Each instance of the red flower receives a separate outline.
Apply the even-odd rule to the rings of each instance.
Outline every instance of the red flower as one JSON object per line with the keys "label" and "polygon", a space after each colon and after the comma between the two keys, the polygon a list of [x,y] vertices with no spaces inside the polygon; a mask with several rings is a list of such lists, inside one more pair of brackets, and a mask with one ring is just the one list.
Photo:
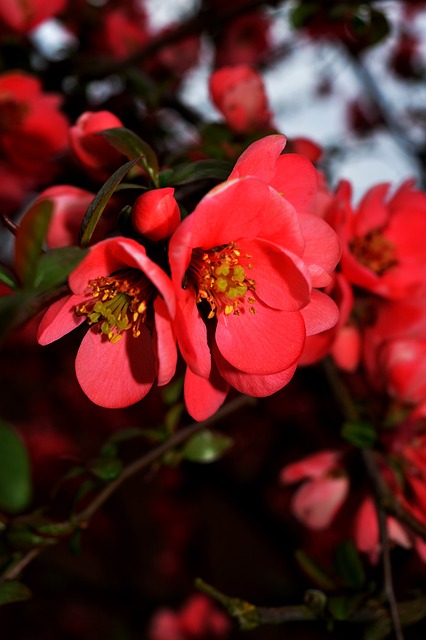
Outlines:
{"label": "red flower", "polygon": [[264,130],[271,127],[271,114],[268,108],[268,102],[262,78],[254,69],[247,65],[240,65],[236,66],[223,67],[212,74],[209,83],[212,100],[215,105],[224,116],[227,124],[230,128],[239,133],[247,133],[258,130]]}
{"label": "red flower", "polygon": [[43,21],[51,17],[59,14],[67,6],[67,0],[50,0],[47,3],[46,0],[27,0],[23,2],[20,0],[7,0],[9,1],[0,3],[0,19],[9,28],[18,33],[25,34]]}
{"label": "red flower", "polygon": [[53,342],[87,320],[90,327],[84,337],[76,357],[76,374],[81,387],[88,397],[96,404],[109,408],[125,407],[142,399],[149,391],[157,375],[159,385],[166,384],[174,374],[176,363],[176,348],[170,319],[174,315],[175,300],[172,284],[162,269],[148,258],[143,247],[133,240],[119,237],[115,237],[94,245],[88,254],[69,277],[71,295],[54,303],[47,311],[39,325],[38,340],[43,345]]}
{"label": "red flower", "polygon": [[413,295],[420,296],[425,291],[426,271],[426,251],[423,239],[426,234],[426,195],[414,187],[413,181],[407,181],[389,198],[389,184],[381,184],[372,188],[366,193],[355,212],[350,205],[351,191],[349,183],[342,182],[325,218],[338,233],[342,242],[342,253],[341,266],[344,274],[350,282],[385,298],[398,299]]}
{"label": "red flower", "polygon": [[71,147],[74,153],[89,175],[100,181],[106,180],[120,165],[124,163],[124,156],[113,147],[101,134],[102,131],[112,128],[123,127],[122,121],[109,111],[92,112],[88,111],[83,113],[69,131]]}
{"label": "red flower", "polygon": [[51,178],[56,173],[55,157],[68,149],[68,120],[59,110],[61,99],[59,95],[43,92],[40,82],[35,76],[21,72],[10,72],[0,75],[0,150],[7,160],[9,166],[32,177],[45,182]]}
{"label": "red flower", "polygon": [[230,385],[249,395],[266,396],[283,387],[293,376],[307,336],[326,330],[338,321],[337,307],[329,297],[315,289],[331,282],[330,272],[341,255],[337,236],[325,222],[316,216],[303,212],[314,195],[315,170],[306,158],[295,156],[278,157],[285,143],[285,136],[270,136],[253,144],[239,159],[228,181],[217,187],[205,196],[193,213],[184,220],[171,238],[169,255],[172,274],[177,296],[176,331],[181,352],[188,365],[185,383],[185,396],[188,410],[195,419],[202,419],[213,413],[223,401]]}

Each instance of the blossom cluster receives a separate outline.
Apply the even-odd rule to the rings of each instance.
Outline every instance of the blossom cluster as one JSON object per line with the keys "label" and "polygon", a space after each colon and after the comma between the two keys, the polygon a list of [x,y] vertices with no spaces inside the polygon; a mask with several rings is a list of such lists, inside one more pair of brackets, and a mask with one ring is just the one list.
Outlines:
{"label": "blossom cluster", "polygon": [[[186,364],[185,399],[188,411],[197,421],[212,415],[223,402],[230,388],[258,397],[268,395],[283,387],[292,377],[300,359],[307,356],[306,338],[333,328],[339,316],[336,304],[321,290],[332,283],[332,274],[340,256],[340,242],[328,223],[313,212],[317,189],[317,172],[307,158],[296,154],[280,154],[287,140],[278,133],[255,142],[240,156],[227,180],[214,187],[199,202],[193,211],[181,221],[179,206],[170,187],[152,189],[135,198],[131,215],[132,234],[127,237],[116,233],[91,245],[89,253],[69,276],[70,295],[52,304],[40,323],[38,338],[41,344],[49,344],[83,323],[89,326],[76,357],[76,372],[80,385],[90,399],[101,406],[117,408],[137,402],[145,396],[156,379],[159,386],[169,383],[176,371],[177,347]],[[52,199],[56,206],[49,241],[58,246],[57,237],[64,238],[63,227],[73,228],[68,216],[74,216],[78,194],[68,189],[67,199],[51,192],[41,197]],[[87,145],[80,144],[90,136],[84,125],[75,148],[89,165]],[[90,152],[99,153],[97,145]]]}

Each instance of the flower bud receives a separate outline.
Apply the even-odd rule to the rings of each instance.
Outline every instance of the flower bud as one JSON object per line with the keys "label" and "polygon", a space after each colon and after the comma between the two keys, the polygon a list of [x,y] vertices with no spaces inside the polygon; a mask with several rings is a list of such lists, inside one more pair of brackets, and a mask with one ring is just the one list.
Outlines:
{"label": "flower bud", "polygon": [[180,213],[178,205],[174,197],[174,188],[169,187],[147,191],[136,199],[132,210],[132,224],[136,231],[150,240],[154,241],[158,241],[166,239],[172,234],[179,224],[180,220]]}
{"label": "flower bud", "polygon": [[123,127],[122,122],[112,113],[108,111],[91,112],[87,111],[82,114],[70,129],[70,141],[72,149],[74,153],[87,172],[96,179],[105,180],[122,164],[123,157],[100,133],[105,130],[112,128]]}

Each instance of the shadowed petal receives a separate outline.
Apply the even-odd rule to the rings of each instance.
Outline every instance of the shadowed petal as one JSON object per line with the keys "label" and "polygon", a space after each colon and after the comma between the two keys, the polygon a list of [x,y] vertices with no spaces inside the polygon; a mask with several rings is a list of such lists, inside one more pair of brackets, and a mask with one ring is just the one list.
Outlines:
{"label": "shadowed petal", "polygon": [[46,345],[59,339],[87,320],[85,316],[77,316],[75,313],[75,307],[83,301],[81,296],[70,295],[55,302],[48,308],[40,322],[37,335],[38,342],[42,345]]}
{"label": "shadowed petal", "polygon": [[83,339],[76,357],[76,373],[78,381],[82,389],[92,402],[105,408],[122,408],[138,402],[147,394],[153,383],[155,376],[155,360],[151,344],[151,338],[147,329],[142,324],[139,338],[134,338],[130,331],[125,331],[121,340],[114,344],[93,330],[89,330]]}

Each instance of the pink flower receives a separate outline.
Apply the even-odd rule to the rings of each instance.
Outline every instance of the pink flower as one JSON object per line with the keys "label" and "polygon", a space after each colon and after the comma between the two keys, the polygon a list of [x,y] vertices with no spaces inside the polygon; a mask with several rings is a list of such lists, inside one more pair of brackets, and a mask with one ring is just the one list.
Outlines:
{"label": "pink flower", "polygon": [[[372,498],[366,497],[357,512],[354,524],[354,537],[357,548],[362,552],[368,554],[370,561],[375,564],[378,561],[381,549],[377,511]],[[409,536],[403,526],[394,517],[387,517],[386,521],[389,540],[404,548],[411,548],[412,544]]]}
{"label": "pink flower", "polygon": [[254,69],[247,65],[237,65],[239,66],[222,67],[211,75],[209,83],[212,101],[225,118],[227,124],[230,128],[239,133],[248,133],[253,131],[265,129],[271,126],[271,114],[268,108],[268,102],[262,78]]}
{"label": "pink flower", "polygon": [[296,490],[292,502],[292,510],[295,516],[306,526],[312,529],[321,530],[329,526],[348,495],[349,485],[349,480],[341,466],[341,453],[333,451],[323,451],[307,457],[295,463],[287,465],[281,472],[280,481],[285,484],[304,481],[302,485]]}
{"label": "pink flower", "polygon": [[[322,220],[304,211],[309,205],[314,188],[315,170],[306,158],[288,155],[283,162],[279,155],[285,143],[285,136],[270,136],[252,145],[239,159],[229,180],[209,192],[175,232],[170,241],[169,258],[177,299],[176,332],[181,352],[188,366],[185,383],[185,397],[189,412],[195,419],[202,419],[213,413],[223,401],[230,385],[242,392],[255,396],[268,395],[283,387],[293,376],[307,336],[326,330],[338,321],[338,309],[330,298],[315,288],[326,286],[331,280],[330,274],[341,253],[335,232]],[[298,173],[306,166],[306,175]]]}
{"label": "pink flower", "polygon": [[88,111],[83,113],[69,130],[70,141],[73,152],[84,168],[93,178],[101,181],[105,180],[124,162],[122,154],[109,144],[109,143],[100,133],[105,130],[112,128],[123,127],[122,123],[115,115],[108,111],[104,111],[92,112]]}
{"label": "pink flower", "polygon": [[426,233],[426,195],[413,187],[413,181],[408,180],[392,196],[388,197],[390,184],[381,184],[369,189],[354,212],[351,206],[351,188],[348,182],[342,182],[330,207],[326,219],[340,236],[342,243],[341,267],[344,274],[351,283],[383,297],[393,299],[401,299],[408,296],[419,296],[424,294],[426,277],[426,249],[423,240]]}
{"label": "pink flower", "polygon": [[138,233],[152,241],[158,241],[169,238],[180,223],[180,211],[177,203],[174,197],[174,188],[166,187],[168,188],[155,189],[148,191],[137,198],[132,208],[132,222],[133,226]]}
{"label": "pink flower", "polygon": [[72,294],[56,302],[46,312],[39,326],[38,337],[39,343],[46,345],[60,338],[85,321],[90,327],[83,339],[76,358],[76,374],[81,388],[94,403],[109,408],[125,407],[140,400],[148,393],[156,377],[159,385],[166,384],[173,376],[176,364],[176,349],[171,322],[175,309],[175,300],[172,284],[162,269],[148,258],[143,247],[134,240],[118,237],[114,237],[92,246],[88,254],[68,278]]}

